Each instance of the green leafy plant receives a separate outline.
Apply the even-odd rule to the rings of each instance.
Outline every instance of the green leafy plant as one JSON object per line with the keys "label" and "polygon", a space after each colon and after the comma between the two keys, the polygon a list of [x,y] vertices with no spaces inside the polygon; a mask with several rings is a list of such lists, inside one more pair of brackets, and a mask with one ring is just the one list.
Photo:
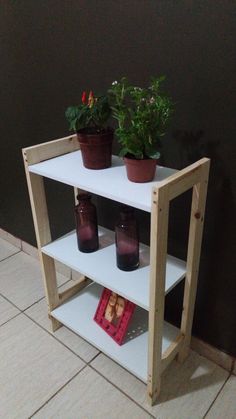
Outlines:
{"label": "green leafy plant", "polygon": [[170,119],[173,109],[173,105],[172,101],[169,97],[162,93],[160,88],[162,83],[165,79],[165,75],[158,78],[152,78],[150,86],[146,88],[143,88],[130,85],[125,77],[118,82],[114,81],[109,92],[111,99],[113,116],[118,122],[118,126],[115,132],[122,147],[120,153],[121,156],[126,156],[138,159],[151,158],[155,159],[159,158],[160,154],[159,150],[160,146],[160,137],[164,135]]}
{"label": "green leafy plant", "polygon": [[95,97],[91,90],[89,94],[87,100],[87,93],[84,91],[82,94],[81,103],[80,105],[68,107],[65,113],[66,118],[69,123],[69,129],[76,132],[80,130],[84,130],[87,134],[101,133],[107,129],[107,125],[106,125],[111,114],[111,110],[107,96],[101,96]]}

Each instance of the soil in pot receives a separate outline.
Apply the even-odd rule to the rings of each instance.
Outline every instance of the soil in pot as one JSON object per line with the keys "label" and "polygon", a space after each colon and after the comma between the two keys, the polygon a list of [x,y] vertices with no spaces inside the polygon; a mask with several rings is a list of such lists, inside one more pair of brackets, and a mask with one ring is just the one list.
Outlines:
{"label": "soil in pot", "polygon": [[127,174],[128,179],[133,182],[140,183],[142,183],[152,181],[155,175],[156,169],[157,160],[155,159],[139,159],[141,160],[124,157],[124,161],[126,166]]}
{"label": "soil in pot", "polygon": [[99,132],[93,131],[95,132],[88,131],[85,129],[77,132],[77,137],[79,141],[81,150],[84,167],[91,169],[102,169],[109,168],[111,165],[112,148],[113,134],[113,130],[109,129]]}

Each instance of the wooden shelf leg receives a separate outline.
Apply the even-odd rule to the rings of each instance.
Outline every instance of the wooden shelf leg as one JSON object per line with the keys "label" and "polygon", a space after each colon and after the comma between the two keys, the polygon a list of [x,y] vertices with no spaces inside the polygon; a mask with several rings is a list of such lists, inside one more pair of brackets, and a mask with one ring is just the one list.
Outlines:
{"label": "wooden shelf leg", "polygon": [[58,320],[54,318],[49,314],[48,315],[49,319],[51,320],[52,332],[54,332],[59,329],[59,328],[63,326]]}
{"label": "wooden shelf leg", "polygon": [[184,343],[178,355],[177,360],[182,363],[188,355],[190,346],[192,325],[193,321],[195,301],[196,297],[198,274],[200,257],[205,208],[210,161],[208,159],[202,166],[201,181],[193,186],[192,201],[189,235],[188,246],[187,263],[185,283],[184,293],[183,308],[181,323],[181,331],[184,336]]}
{"label": "wooden shelf leg", "polygon": [[148,362],[148,399],[152,406],[154,404],[160,392],[161,381],[162,343],[164,312],[165,290],[166,258],[169,209],[168,190],[168,186],[153,190],[152,199],[151,228],[151,238],[150,243],[151,247],[150,264],[151,268],[150,281],[150,299],[149,322]]}
{"label": "wooden shelf leg", "polygon": [[51,242],[51,235],[48,215],[45,191],[43,179],[42,177],[29,172],[27,154],[24,150],[23,155],[27,182],[35,230],[38,249],[39,251],[40,262],[42,271],[45,292],[48,308],[48,313],[51,319],[53,331],[57,330],[61,325],[57,320],[53,319],[50,315],[51,311],[59,305],[59,297],[57,285],[55,265],[54,260],[41,252],[41,247]]}
{"label": "wooden shelf leg", "polygon": [[59,296],[57,284],[55,265],[54,259],[42,253],[41,253],[40,257],[43,276],[43,280],[44,284],[46,301],[47,301],[48,311],[49,317],[52,323],[52,331],[54,332],[63,325],[51,316],[51,311],[59,305]]}

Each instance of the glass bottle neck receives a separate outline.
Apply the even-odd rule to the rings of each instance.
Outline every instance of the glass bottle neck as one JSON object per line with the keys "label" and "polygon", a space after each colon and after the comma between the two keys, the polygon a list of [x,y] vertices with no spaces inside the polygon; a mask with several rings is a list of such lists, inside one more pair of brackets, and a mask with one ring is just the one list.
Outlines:
{"label": "glass bottle neck", "polygon": [[77,199],[79,203],[81,203],[90,202],[91,200],[91,195],[86,193],[80,193],[82,194],[78,194]]}
{"label": "glass bottle neck", "polygon": [[131,207],[126,206],[122,206],[120,210],[120,219],[123,220],[127,220],[134,219],[134,209]]}

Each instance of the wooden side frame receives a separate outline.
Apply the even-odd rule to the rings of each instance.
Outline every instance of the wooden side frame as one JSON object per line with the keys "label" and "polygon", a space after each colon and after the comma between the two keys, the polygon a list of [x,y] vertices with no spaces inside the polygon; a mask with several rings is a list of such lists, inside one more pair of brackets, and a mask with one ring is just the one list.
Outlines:
{"label": "wooden side frame", "polygon": [[[178,356],[180,363],[187,357],[189,350],[197,286],[198,273],[206,199],[210,162],[209,158],[204,158],[180,171],[161,182],[158,187],[153,187],[152,198],[151,221],[151,233],[150,244],[151,248],[150,297],[149,323],[148,364],[148,398],[150,403],[154,404],[160,392],[161,380],[161,374],[174,358]],[[170,346],[162,356],[162,344],[164,313],[165,293],[165,279],[168,225],[169,204],[171,200],[185,192],[193,187],[188,244],[187,263],[185,282],[183,308],[181,324],[181,332],[174,342]]]}
{"label": "wooden side frame", "polygon": [[41,252],[41,247],[51,242],[51,236],[44,184],[43,177],[29,172],[29,165],[38,163],[45,160],[78,150],[79,148],[79,143],[77,140],[76,135],[72,135],[60,139],[54,140],[34,146],[22,149],[26,176],[30,200],[36,237],[40,261],[42,272],[49,317],[52,322],[52,327],[53,331],[57,330],[61,325],[58,321],[51,316],[51,311],[75,294],[89,283],[89,279],[85,277],[72,287],[61,293],[58,292],[54,259],[46,255]]}

